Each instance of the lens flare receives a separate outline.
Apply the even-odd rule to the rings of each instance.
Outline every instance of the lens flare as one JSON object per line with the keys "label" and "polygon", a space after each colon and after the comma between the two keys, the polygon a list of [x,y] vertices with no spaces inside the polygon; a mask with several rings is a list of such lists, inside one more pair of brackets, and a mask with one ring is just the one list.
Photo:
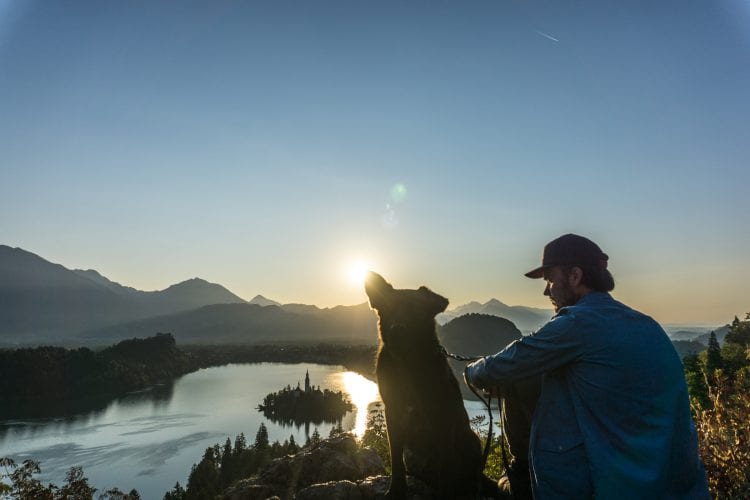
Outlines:
{"label": "lens flare", "polygon": [[408,193],[407,189],[405,185],[400,183],[397,183],[392,187],[390,192],[392,201],[396,203],[403,201],[406,197]]}

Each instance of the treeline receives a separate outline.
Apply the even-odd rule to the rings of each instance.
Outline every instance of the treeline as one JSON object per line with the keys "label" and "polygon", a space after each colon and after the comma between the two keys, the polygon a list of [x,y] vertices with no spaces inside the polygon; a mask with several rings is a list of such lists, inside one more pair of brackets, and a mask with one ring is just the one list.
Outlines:
{"label": "treeline", "polygon": [[161,384],[168,390],[175,378],[201,368],[236,363],[251,363],[266,362],[339,364],[367,376],[373,377],[375,348],[366,346],[322,345],[294,346],[273,345],[243,346],[183,346],[179,349],[172,334],[160,334],[148,338],[127,340],[97,352],[88,348],[68,349],[60,347],[41,347],[0,351],[0,418],[19,418],[61,416],[103,408],[112,399],[130,392]]}
{"label": "treeline", "polygon": [[265,417],[275,422],[289,425],[294,424],[298,426],[308,422],[319,424],[323,422],[339,422],[346,412],[352,410],[353,406],[345,397],[342,392],[335,392],[328,390],[312,389],[308,392],[288,386],[281,390],[267,395],[258,407]]}
{"label": "treeline", "polygon": [[84,348],[70,350],[59,347],[42,347],[0,351],[0,401],[5,402],[0,409],[0,417],[9,418],[48,416],[72,413],[93,407],[99,403],[128,392],[169,380],[195,369],[196,362],[177,348],[172,334],[158,334],[151,338],[127,340],[97,352]]}
{"label": "treeline", "polygon": [[359,346],[340,344],[301,344],[297,345],[180,345],[182,350],[196,360],[200,367],[218,366],[233,363],[256,363],[265,362],[288,363],[311,363],[329,365],[342,365],[348,369],[359,373],[367,377],[374,378],[374,367],[376,347],[372,346]]}
{"label": "treeline", "polygon": [[720,346],[714,331],[710,334],[708,349],[702,353],[686,356],[683,361],[692,404],[693,416],[698,432],[700,453],[706,468],[712,497],[717,499],[730,498],[750,498],[750,428],[748,424],[750,420],[750,312],[743,322],[735,317],[725,338],[724,345]]}
{"label": "treeline", "polygon": [[[247,443],[244,434],[237,435],[233,443],[228,436],[223,446],[218,444],[206,449],[200,462],[192,466],[186,487],[181,486],[179,482],[164,496],[164,500],[198,500],[214,498],[236,481],[253,475],[274,459],[297,453],[302,447],[296,443],[293,436],[281,443],[277,441],[270,443],[266,426],[262,422],[251,445]],[[305,446],[321,441],[317,428]],[[340,428],[336,431],[341,432]]]}

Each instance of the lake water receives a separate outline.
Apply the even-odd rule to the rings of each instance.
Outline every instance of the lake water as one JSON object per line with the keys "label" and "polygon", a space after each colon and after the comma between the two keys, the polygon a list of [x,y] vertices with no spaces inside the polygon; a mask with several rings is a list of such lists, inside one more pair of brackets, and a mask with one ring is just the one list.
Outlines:
{"label": "lake water", "polygon": [[[311,364],[286,364],[262,363],[234,365],[204,369],[181,377],[170,387],[132,394],[111,403],[103,410],[64,419],[48,419],[0,422],[0,457],[9,456],[19,463],[26,459],[39,460],[42,471],[39,480],[63,484],[66,470],[75,465],[82,466],[91,484],[101,492],[114,486],[126,491],[136,488],[144,499],[159,499],[179,481],[184,487],[192,465],[198,462],[207,447],[244,433],[249,444],[253,443],[259,424],[266,423],[270,441],[289,439],[290,435],[301,445],[316,429],[325,438],[336,423],[312,424],[308,427],[282,426],[266,419],[256,408],[264,396],[287,385],[304,384],[305,371],[309,371],[312,385],[347,393],[355,408],[344,416],[341,423],[343,428],[360,436],[364,431],[368,409],[379,400],[377,385],[358,374],[347,371],[342,367]],[[481,403],[465,402],[470,415],[484,414]]]}

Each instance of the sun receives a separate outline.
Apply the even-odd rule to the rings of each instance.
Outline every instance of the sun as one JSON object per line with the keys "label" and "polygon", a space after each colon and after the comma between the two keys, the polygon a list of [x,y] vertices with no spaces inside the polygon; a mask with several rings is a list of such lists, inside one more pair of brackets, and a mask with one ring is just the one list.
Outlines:
{"label": "sun", "polygon": [[355,261],[350,263],[347,269],[347,275],[349,279],[353,284],[358,285],[363,285],[365,281],[366,275],[370,268],[370,267],[366,262],[362,261]]}

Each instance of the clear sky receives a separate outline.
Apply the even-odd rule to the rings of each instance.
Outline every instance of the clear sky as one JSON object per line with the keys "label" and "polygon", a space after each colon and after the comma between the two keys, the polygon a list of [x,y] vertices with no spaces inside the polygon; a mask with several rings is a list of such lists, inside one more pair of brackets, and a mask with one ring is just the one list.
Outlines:
{"label": "clear sky", "polygon": [[510,304],[549,307],[540,283],[521,276],[539,262],[545,242],[572,231],[592,238],[608,253],[617,284],[614,296],[667,323],[722,324],[750,310],[750,241],[750,5],[746,0],[610,1],[328,1],[157,2],[0,0],[0,243],[23,248],[71,268],[92,268],[123,284],[151,291],[196,276],[222,284],[247,300],[259,293],[276,300],[327,305],[363,303],[365,294],[346,274],[351,263],[362,260],[401,288],[428,285],[457,304],[494,297]]}

